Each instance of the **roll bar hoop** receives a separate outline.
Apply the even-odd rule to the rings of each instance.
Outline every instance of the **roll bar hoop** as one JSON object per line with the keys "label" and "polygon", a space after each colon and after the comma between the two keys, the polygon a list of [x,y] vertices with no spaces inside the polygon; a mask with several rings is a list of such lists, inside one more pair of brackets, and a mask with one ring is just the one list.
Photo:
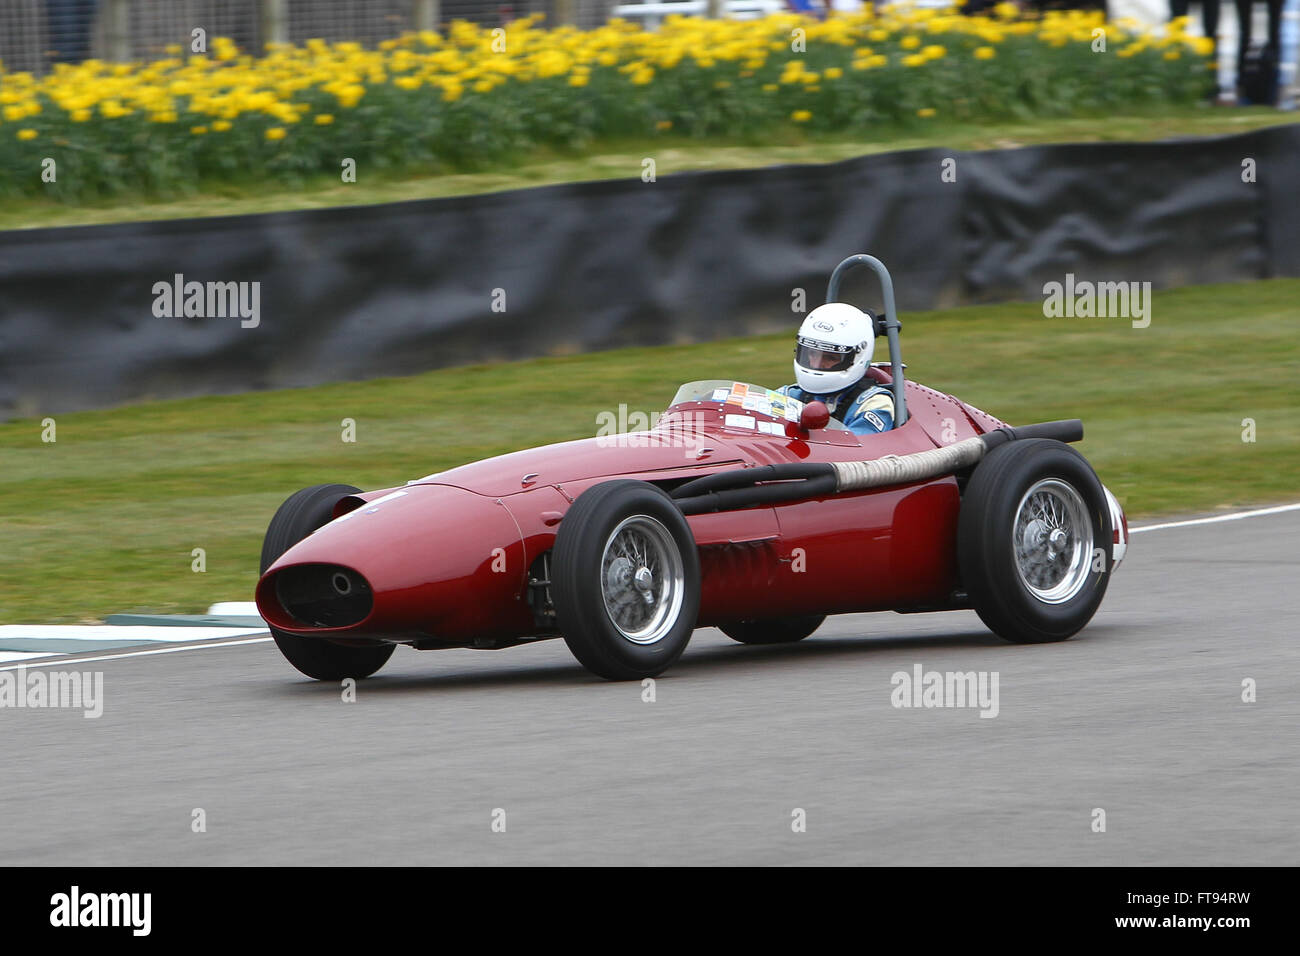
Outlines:
{"label": "roll bar hoop", "polygon": [[877,321],[876,333],[879,334],[882,322],[887,339],[890,357],[893,395],[895,408],[894,421],[896,426],[904,424],[908,417],[905,398],[904,377],[899,332],[901,325],[898,317],[891,276],[887,269],[879,259],[867,254],[857,254],[844,259],[834,269],[829,280],[826,299],[827,303],[839,301],[839,288],[844,274],[857,265],[868,265],[876,274],[881,284],[884,306],[884,311]]}

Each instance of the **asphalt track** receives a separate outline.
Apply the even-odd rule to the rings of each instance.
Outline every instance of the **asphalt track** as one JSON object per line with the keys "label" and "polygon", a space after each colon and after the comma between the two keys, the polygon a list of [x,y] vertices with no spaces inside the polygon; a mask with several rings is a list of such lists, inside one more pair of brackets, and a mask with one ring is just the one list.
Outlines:
{"label": "asphalt track", "polygon": [[[377,678],[361,683],[356,703],[342,703],[339,687],[305,681],[265,642],[51,666],[104,671],[106,709],[97,721],[72,710],[0,710],[0,864],[276,864],[1296,864],[1300,857],[1300,511],[1230,522],[1160,529],[1137,536],[1092,626],[1064,644],[1016,647],[990,636],[972,612],[907,616],[880,614],[834,618],[804,644],[773,649],[737,646],[714,630],[699,630],[681,662],[657,682],[655,703],[643,703],[640,684],[607,684],[583,672],[559,641],[501,651],[398,652]],[[894,709],[890,676],[919,664],[926,670],[999,672],[1000,713],[986,720],[974,709]],[[1244,678],[1258,681],[1258,701],[1241,702]],[[791,832],[792,809],[806,810],[807,832]],[[206,811],[207,833],[191,832],[193,809]],[[1093,808],[1106,810],[1106,833],[1092,832]],[[495,808],[505,810],[506,832],[491,830]]]}

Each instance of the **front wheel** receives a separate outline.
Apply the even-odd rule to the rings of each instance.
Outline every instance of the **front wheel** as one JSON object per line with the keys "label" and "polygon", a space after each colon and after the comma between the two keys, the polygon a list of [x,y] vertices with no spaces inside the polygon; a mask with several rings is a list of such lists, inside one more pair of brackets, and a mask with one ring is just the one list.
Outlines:
{"label": "front wheel", "polygon": [[1112,533],[1109,508],[1102,485],[1085,458],[1068,445],[1053,440],[1031,439],[1009,442],[993,450],[976,468],[964,494],[958,524],[958,559],[963,580],[972,605],[986,625],[999,636],[1015,643],[1039,643],[1065,640],[1083,628],[1093,617],[1106,591],[1112,559]]}
{"label": "front wheel", "polygon": [[768,620],[742,621],[721,625],[719,629],[730,638],[743,644],[760,645],[797,642],[804,639],[816,631],[825,620],[825,615],[811,615]]}
{"label": "front wheel", "polygon": [[[393,654],[396,645],[384,642],[358,646],[338,644],[323,638],[301,637],[271,627],[270,631],[279,650],[292,665],[308,677],[324,681],[339,681],[349,677],[359,680],[370,676],[381,668]],[[277,511],[268,528],[262,549],[260,567],[261,574],[291,547],[331,520],[334,507],[341,498],[361,490],[341,483],[308,487],[289,497]]]}
{"label": "front wheel", "polygon": [[692,532],[678,507],[658,487],[636,480],[613,480],[596,485],[580,495],[564,517],[556,537],[551,566],[551,593],[560,631],[574,656],[590,671],[608,680],[634,680],[659,675],[680,657],[691,636],[699,613],[700,575],[698,555]]}

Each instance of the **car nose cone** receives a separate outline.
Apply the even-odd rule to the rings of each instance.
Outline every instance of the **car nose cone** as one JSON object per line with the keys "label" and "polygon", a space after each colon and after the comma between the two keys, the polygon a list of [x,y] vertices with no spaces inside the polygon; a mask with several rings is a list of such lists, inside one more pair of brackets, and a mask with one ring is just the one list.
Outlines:
{"label": "car nose cone", "polygon": [[508,602],[520,603],[527,569],[518,526],[500,500],[455,487],[429,484],[412,486],[361,504],[297,543],[268,568],[258,585],[257,600],[263,615],[272,625],[298,634],[331,630],[331,636],[406,635],[472,640],[492,633],[502,615],[492,613]]}

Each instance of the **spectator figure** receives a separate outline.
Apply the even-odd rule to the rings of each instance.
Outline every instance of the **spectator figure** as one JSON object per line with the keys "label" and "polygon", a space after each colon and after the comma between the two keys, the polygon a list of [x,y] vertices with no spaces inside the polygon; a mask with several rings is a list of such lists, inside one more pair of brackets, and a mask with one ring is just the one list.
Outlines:
{"label": "spectator figure", "polygon": [[46,8],[49,46],[53,53],[54,62],[79,63],[89,58],[92,31],[98,0],[46,0]]}
{"label": "spectator figure", "polygon": [[1265,0],[1268,9],[1267,40],[1265,47],[1258,55],[1253,55],[1251,49],[1251,38],[1253,23],[1253,0],[1235,0],[1238,19],[1238,47],[1237,70],[1239,92],[1243,98],[1256,105],[1277,105],[1277,69],[1279,53],[1283,0]]}

